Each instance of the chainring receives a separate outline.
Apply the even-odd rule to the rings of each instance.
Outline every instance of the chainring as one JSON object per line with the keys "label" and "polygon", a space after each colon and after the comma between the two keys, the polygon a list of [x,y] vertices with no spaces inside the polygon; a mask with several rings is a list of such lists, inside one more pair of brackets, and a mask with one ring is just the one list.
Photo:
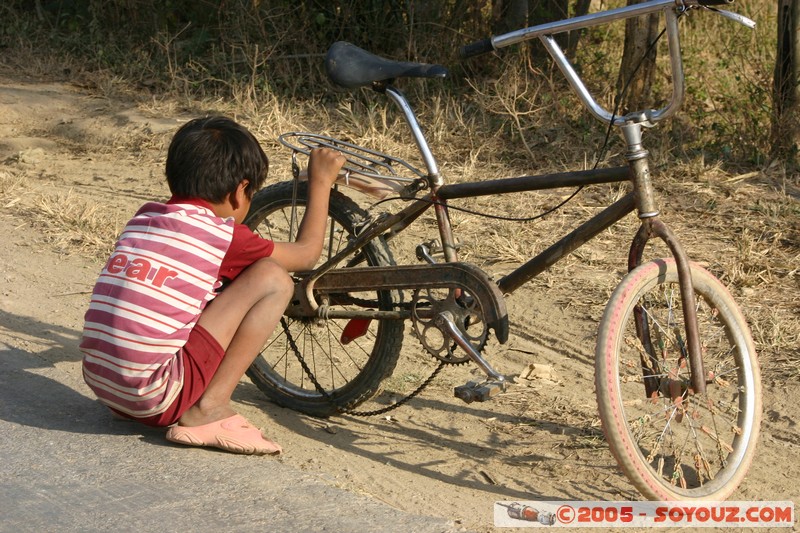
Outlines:
{"label": "chainring", "polygon": [[450,364],[462,364],[471,360],[462,351],[460,356],[455,351],[457,346],[437,323],[436,319],[441,312],[449,311],[454,318],[455,323],[463,335],[477,351],[481,351],[485,345],[488,337],[488,329],[478,301],[462,289],[419,289],[415,290],[411,304],[413,331],[426,351],[441,361]]}

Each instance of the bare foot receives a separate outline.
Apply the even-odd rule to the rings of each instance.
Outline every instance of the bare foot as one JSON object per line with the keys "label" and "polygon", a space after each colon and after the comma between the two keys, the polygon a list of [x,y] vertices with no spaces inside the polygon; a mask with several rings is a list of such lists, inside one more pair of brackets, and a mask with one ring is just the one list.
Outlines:
{"label": "bare foot", "polygon": [[220,405],[207,408],[203,408],[200,401],[186,411],[178,420],[178,425],[189,427],[201,426],[233,416],[237,413],[228,405]]}

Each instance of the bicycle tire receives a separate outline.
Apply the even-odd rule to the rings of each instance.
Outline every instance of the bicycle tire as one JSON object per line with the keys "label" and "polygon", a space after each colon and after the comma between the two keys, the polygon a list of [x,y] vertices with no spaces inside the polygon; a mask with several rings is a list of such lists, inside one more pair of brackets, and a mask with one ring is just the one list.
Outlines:
{"label": "bicycle tire", "polygon": [[[353,408],[375,395],[380,389],[380,383],[393,372],[399,356],[403,335],[403,322],[398,320],[370,321],[367,331],[347,344],[343,342],[342,335],[350,320],[324,318],[298,319],[284,317],[291,340],[280,323],[246,374],[266,396],[279,405],[314,416],[325,417]],[[286,229],[292,215],[294,182],[281,182],[265,188],[255,194],[245,222],[253,230],[277,242],[292,240]],[[336,254],[355,233],[358,222],[366,219],[366,213],[349,198],[334,189],[330,197],[326,240],[320,262]],[[363,250],[368,266],[386,266],[396,264],[388,247],[381,238],[372,241]],[[382,290],[369,293],[357,293],[356,297],[373,301],[380,310],[395,309],[400,297],[397,291]],[[297,185],[295,229],[307,202],[307,183],[301,181]],[[319,390],[295,354],[293,342],[324,393]]]}
{"label": "bicycle tire", "polygon": [[[648,499],[664,501],[693,500],[724,500],[736,489],[748,470],[755,451],[761,417],[761,391],[759,365],[749,327],[729,292],[714,276],[698,265],[690,264],[707,385],[705,395],[694,394],[690,389],[690,373],[685,351],[682,307],[680,301],[677,268],[673,259],[658,259],[642,265],[628,273],[612,294],[599,326],[596,354],[596,391],[601,422],[610,448],[620,467],[636,488]],[[651,379],[645,379],[644,363],[650,365]],[[645,392],[645,380],[655,387]],[[637,332],[637,313],[642,317]]]}

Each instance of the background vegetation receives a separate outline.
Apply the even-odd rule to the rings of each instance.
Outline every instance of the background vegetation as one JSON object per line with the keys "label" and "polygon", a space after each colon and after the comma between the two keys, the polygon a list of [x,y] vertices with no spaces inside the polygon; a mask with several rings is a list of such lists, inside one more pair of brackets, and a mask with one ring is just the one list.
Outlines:
{"label": "background vegetation", "polygon": [[[442,97],[492,133],[500,119],[525,152],[529,152],[541,130],[572,128],[584,137],[590,134],[587,116],[577,107],[560,75],[552,73],[538,43],[463,63],[457,59],[457,47],[501,29],[505,20],[497,11],[498,1],[472,0],[409,1],[387,0],[290,1],[232,0],[219,1],[157,0],[39,0],[35,2],[12,0],[0,7],[0,41],[6,61],[27,61],[24,50],[58,57],[47,65],[50,74],[110,87],[125,85],[138,92],[178,94],[190,98],[235,99],[257,110],[277,98],[284,102],[328,103],[353,97],[332,91],[321,70],[321,57],[332,42],[345,39],[379,54],[395,58],[446,64],[452,71],[448,84],[414,83],[403,87],[425,104]],[[770,153],[771,86],[776,44],[775,3],[761,0],[738,0],[735,9],[760,23],[755,33],[709,13],[692,13],[684,22],[684,44],[689,96],[682,118],[673,125],[673,138],[680,138],[684,154],[706,153],[710,157],[741,166],[765,165]],[[577,65],[608,103],[615,95],[625,25],[617,24],[569,37]],[[594,0],[591,11],[624,5],[622,0]],[[669,67],[661,64],[657,83],[664,94]],[[542,16],[532,8],[531,17]]]}
{"label": "background vegetation", "polygon": [[[333,0],[192,0],[7,0],[0,5],[0,67],[9,72],[76,84],[98,95],[126,99],[155,116],[226,113],[249,125],[272,156],[270,180],[288,179],[288,159],[274,140],[283,131],[328,132],[414,162],[415,155],[396,113],[370,90],[344,91],[332,87],[322,72],[322,57],[332,41],[345,40],[391,58],[445,64],[451,71],[447,81],[403,80],[400,85],[413,102],[447,180],[454,181],[591,167],[603,147],[606,128],[583,110],[558,71],[548,63],[537,41],[464,62],[457,58],[458,47],[491,34],[508,20],[494,9],[500,0]],[[658,188],[665,192],[662,205],[688,248],[727,284],[749,314],[760,353],[777,373],[800,374],[800,296],[797,265],[800,261],[800,179],[794,167],[772,153],[772,81],[776,50],[776,2],[761,0],[738,0],[732,8],[758,22],[755,32],[708,12],[693,12],[681,21],[688,97],[680,114],[645,135]],[[484,246],[463,251],[465,259],[482,265],[523,260],[534,250],[619,191],[584,192],[560,212],[534,226],[453,215],[460,235]],[[610,109],[617,95],[625,24],[619,23],[568,36],[569,51],[589,86]],[[553,270],[570,277],[572,295],[589,294],[593,309],[601,308],[610,290],[618,276],[599,284],[597,273],[573,280],[574,272],[615,271],[620,253],[602,263],[590,249]],[[527,217],[553,206],[551,195],[524,200],[487,198],[467,201],[468,208]],[[659,49],[652,107],[659,107],[669,95],[670,72],[664,48]],[[118,227],[94,224],[79,241],[111,244]],[[126,149],[132,153],[165,140],[151,136],[127,140]],[[611,164],[620,164],[621,145],[614,135],[604,158]],[[619,241],[606,250],[625,250],[636,221],[618,234]],[[626,0],[593,0],[588,6],[591,11],[622,6]],[[568,12],[587,6],[583,0],[567,3]],[[550,286],[549,272],[537,282]],[[76,202],[59,201],[47,205],[68,206]],[[40,208],[49,221],[58,218]]]}

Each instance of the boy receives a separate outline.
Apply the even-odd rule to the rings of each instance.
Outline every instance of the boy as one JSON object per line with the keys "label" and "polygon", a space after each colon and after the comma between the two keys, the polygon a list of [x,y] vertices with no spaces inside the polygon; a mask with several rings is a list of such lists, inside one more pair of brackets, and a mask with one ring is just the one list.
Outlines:
{"label": "boy", "polygon": [[[309,202],[295,243],[276,243],[260,238],[242,224],[253,195],[265,181],[269,161],[255,138],[246,128],[223,116],[191,120],[178,130],[169,147],[165,171],[172,197],[166,204],[146,203],[127,224],[95,286],[86,316],[82,342],[84,379],[102,402],[118,415],[158,427],[169,426],[167,440],[188,445],[213,447],[244,454],[278,454],[282,447],[262,436],[261,432],[233,410],[230,403],[232,392],[274,329],[293,294],[293,282],[288,272],[311,269],[321,255],[330,189],[345,159],[336,151],[321,148],[312,152],[309,161]],[[225,281],[225,291],[216,292]]]}

